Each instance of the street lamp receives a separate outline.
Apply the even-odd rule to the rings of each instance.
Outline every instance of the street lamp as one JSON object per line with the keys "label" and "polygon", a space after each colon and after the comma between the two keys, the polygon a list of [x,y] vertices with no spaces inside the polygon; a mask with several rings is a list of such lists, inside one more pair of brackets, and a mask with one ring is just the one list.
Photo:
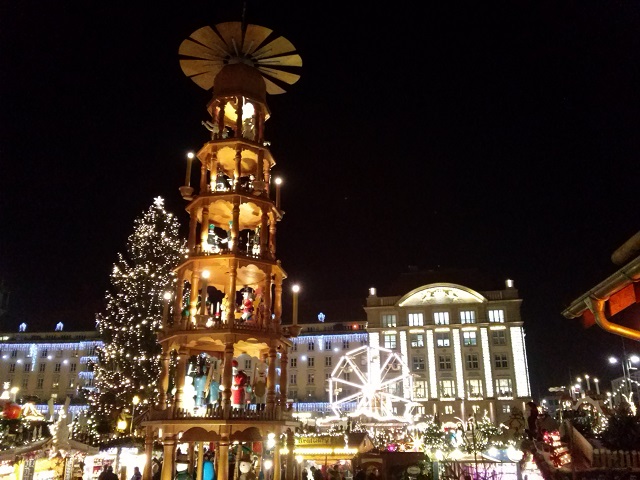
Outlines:
{"label": "street lamp", "polygon": [[297,283],[292,286],[293,300],[292,325],[290,331],[292,336],[297,337],[301,331],[301,327],[298,326],[298,295],[300,291],[300,287]]}
{"label": "street lamp", "polygon": [[640,358],[636,354],[627,357],[625,353],[621,362],[618,358],[612,356],[608,359],[610,364],[616,364],[620,361],[622,367],[623,375],[623,383],[625,387],[627,395],[631,393],[630,370],[635,370],[638,368],[631,365],[640,362]]}
{"label": "street lamp", "polygon": [[16,400],[16,396],[18,391],[19,391],[19,387],[18,387],[15,386],[10,389],[10,392],[13,396],[13,402],[17,401]]}
{"label": "street lamp", "polygon": [[132,412],[130,426],[130,435],[134,434],[133,433],[133,427],[135,411],[136,406],[140,403],[140,399],[136,394],[132,399]]}

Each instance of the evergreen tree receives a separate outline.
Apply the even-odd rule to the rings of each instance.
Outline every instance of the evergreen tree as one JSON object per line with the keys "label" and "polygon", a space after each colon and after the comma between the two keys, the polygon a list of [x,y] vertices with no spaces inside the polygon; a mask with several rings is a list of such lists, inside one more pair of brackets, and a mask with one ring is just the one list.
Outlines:
{"label": "evergreen tree", "polygon": [[103,434],[113,431],[117,416],[123,416],[131,408],[133,397],[137,395],[143,404],[154,400],[156,384],[159,375],[161,348],[157,340],[156,333],[162,323],[164,291],[173,291],[176,279],[173,270],[184,256],[187,242],[179,236],[179,223],[176,217],[164,209],[163,199],[158,197],[144,214],[134,221],[134,232],[128,237],[126,255],[120,253],[110,276],[110,287],[106,293],[104,311],[96,315],[97,325],[105,345],[98,353],[98,362],[94,369],[96,390],[90,396],[90,414],[93,433]]}
{"label": "evergreen tree", "polygon": [[640,449],[640,416],[633,413],[628,403],[622,402],[614,411],[608,421],[608,425],[601,435],[602,443],[608,448],[612,450],[623,450],[627,451]]}

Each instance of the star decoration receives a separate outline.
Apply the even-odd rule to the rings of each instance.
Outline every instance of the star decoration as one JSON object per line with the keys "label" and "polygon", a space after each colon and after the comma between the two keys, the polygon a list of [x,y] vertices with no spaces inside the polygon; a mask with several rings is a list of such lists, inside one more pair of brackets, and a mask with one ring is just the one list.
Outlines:
{"label": "star decoration", "polygon": [[164,199],[161,197],[159,196],[154,198],[154,205],[158,207],[163,207],[164,205]]}

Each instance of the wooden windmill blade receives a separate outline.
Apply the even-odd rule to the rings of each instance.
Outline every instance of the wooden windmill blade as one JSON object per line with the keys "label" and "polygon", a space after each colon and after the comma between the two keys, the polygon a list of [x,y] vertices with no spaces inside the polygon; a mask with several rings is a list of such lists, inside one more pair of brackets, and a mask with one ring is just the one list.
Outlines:
{"label": "wooden windmill blade", "polygon": [[212,27],[203,27],[197,30],[181,43],[179,50],[180,65],[184,73],[203,89],[210,90],[213,86],[216,75],[228,64],[241,63],[256,68],[265,81],[266,89],[269,94],[278,94],[285,93],[284,85],[293,85],[301,76],[286,70],[290,67],[302,67],[302,59],[295,51],[293,44],[284,37],[273,38],[273,31],[265,27],[250,24],[245,26],[240,22],[225,22]]}

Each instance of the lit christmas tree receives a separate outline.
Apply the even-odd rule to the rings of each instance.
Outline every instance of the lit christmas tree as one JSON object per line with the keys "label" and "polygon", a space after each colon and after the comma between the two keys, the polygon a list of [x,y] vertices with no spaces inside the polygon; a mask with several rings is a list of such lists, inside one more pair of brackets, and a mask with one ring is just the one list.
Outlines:
{"label": "lit christmas tree", "polygon": [[164,210],[164,200],[158,196],[146,212],[134,221],[134,230],[127,242],[127,255],[119,254],[110,277],[111,286],[105,295],[105,310],[97,315],[97,325],[105,345],[98,353],[98,362],[94,370],[96,389],[90,395],[90,424],[93,434],[102,435],[113,431],[118,417],[129,416],[134,396],[138,397],[142,405],[154,400],[156,383],[159,376],[161,348],[157,341],[156,332],[161,327],[164,303],[163,294],[174,289],[175,276],[173,269],[186,254],[186,241],[179,236],[179,223],[176,217]]}

